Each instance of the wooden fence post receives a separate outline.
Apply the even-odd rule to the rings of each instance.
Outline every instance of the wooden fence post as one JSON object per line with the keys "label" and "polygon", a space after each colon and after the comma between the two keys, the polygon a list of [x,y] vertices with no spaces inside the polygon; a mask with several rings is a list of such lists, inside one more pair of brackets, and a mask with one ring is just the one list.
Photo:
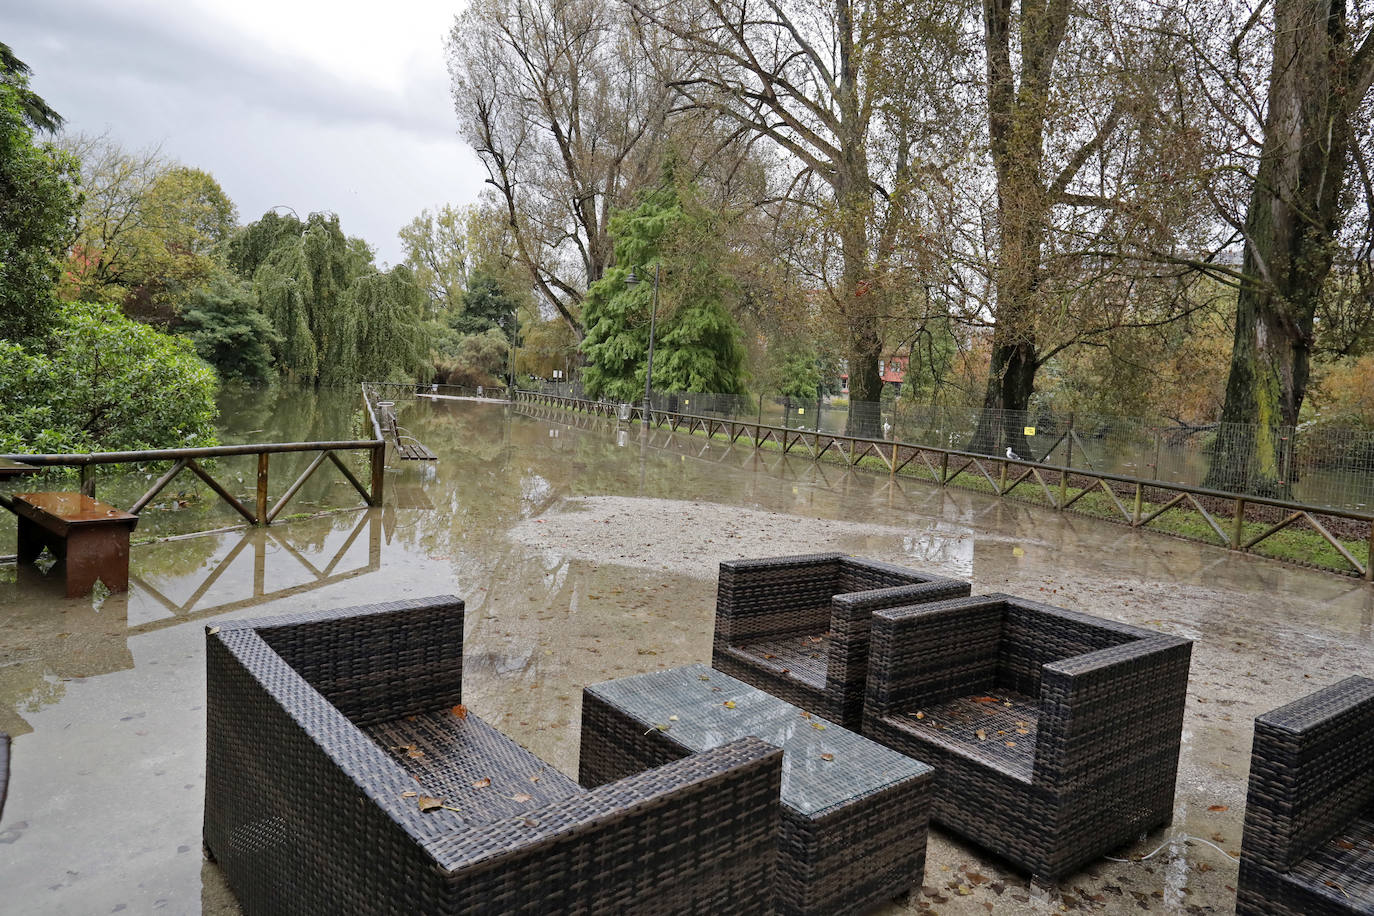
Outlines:
{"label": "wooden fence post", "polygon": [[1236,498],[1234,506],[1234,512],[1231,549],[1239,550],[1243,541],[1244,533],[1244,526],[1245,500],[1242,498]]}
{"label": "wooden fence post", "polygon": [[373,506],[381,506],[383,501],[385,458],[385,442],[373,447],[371,451],[371,496],[368,503]]}
{"label": "wooden fence post", "polygon": [[1371,521],[1370,526],[1369,544],[1368,549],[1364,579],[1374,582],[1374,521]]}
{"label": "wooden fence post", "polygon": [[96,493],[96,486],[95,477],[96,469],[94,465],[88,464],[84,464],[80,466],[80,491],[83,495],[94,498]]}
{"label": "wooden fence post", "polygon": [[263,525],[267,524],[268,501],[269,462],[270,454],[262,451],[258,456],[258,464],[256,486],[256,525]]}

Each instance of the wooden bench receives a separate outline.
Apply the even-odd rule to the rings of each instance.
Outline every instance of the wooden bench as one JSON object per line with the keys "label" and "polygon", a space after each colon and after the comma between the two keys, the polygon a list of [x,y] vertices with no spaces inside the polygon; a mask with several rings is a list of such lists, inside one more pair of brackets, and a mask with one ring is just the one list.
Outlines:
{"label": "wooden bench", "polygon": [[18,563],[33,563],[45,546],[60,560],[65,560],[66,597],[87,595],[99,579],[113,592],[128,590],[130,535],[139,517],[80,493],[63,492],[17,493],[10,504],[18,519]]}
{"label": "wooden bench", "polygon": [[403,460],[437,460],[437,456],[430,450],[413,437],[405,434],[397,422],[394,403],[389,401],[378,401],[377,406],[380,417],[380,423],[385,434],[390,437],[399,458]]}

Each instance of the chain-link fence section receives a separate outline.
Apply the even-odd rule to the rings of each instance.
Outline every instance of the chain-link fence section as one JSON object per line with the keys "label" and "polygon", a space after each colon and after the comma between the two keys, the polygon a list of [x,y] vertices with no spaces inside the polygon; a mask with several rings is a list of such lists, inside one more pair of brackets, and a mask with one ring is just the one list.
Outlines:
{"label": "chain-link fence section", "polygon": [[[1318,506],[1363,511],[1374,508],[1374,430],[1326,425],[1268,428],[1244,424],[1184,424],[1143,418],[1054,412],[936,408],[903,401],[855,402],[840,398],[811,399],[770,396],[654,392],[651,408],[656,411],[753,421],[765,425],[882,439],[1000,457],[1008,455],[1051,465],[1249,495],[1259,495]],[[585,399],[580,382],[542,384],[541,393]]]}

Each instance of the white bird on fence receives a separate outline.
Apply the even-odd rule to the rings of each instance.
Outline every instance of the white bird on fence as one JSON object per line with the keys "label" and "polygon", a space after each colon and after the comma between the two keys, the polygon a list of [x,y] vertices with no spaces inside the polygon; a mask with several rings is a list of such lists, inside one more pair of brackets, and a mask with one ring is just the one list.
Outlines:
{"label": "white bird on fence", "polygon": [[1018,456],[1009,445],[1006,450],[1006,456],[1008,459],[1020,461],[1025,460]]}

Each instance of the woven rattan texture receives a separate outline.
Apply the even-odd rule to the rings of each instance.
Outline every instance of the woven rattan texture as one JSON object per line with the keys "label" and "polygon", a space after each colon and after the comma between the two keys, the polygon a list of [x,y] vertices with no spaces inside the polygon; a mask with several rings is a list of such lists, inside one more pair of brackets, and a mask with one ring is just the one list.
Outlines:
{"label": "woven rattan texture", "polygon": [[[782,754],[752,737],[586,792],[546,772],[537,785],[528,778],[537,761],[471,716],[459,723],[451,711],[462,657],[411,648],[412,641],[437,636],[448,651],[461,653],[462,605],[448,598],[211,627],[207,634],[207,781],[204,840],[246,913],[332,914],[587,913],[770,911],[775,872]],[[460,785],[480,769],[498,786],[522,785],[501,803],[488,796],[485,813],[468,797],[458,811],[420,811],[414,774],[418,763],[436,786]],[[427,748],[421,758],[380,744],[325,697],[339,696],[379,739]],[[443,696],[444,708],[414,710],[415,697]],[[448,760],[460,777],[440,777],[444,756],[452,751],[462,758]],[[259,626],[295,660],[292,665],[258,633]],[[362,706],[366,696],[376,697],[386,717]],[[390,665],[397,665],[418,684],[406,684]],[[496,774],[500,766],[515,766],[510,776]],[[509,797],[531,794],[528,806]]]}
{"label": "woven rattan texture", "polygon": [[1003,689],[995,695],[961,697],[923,709],[893,714],[888,719],[893,727],[906,729],[914,736],[1029,783],[1033,768],[1039,716],[1038,698]]}
{"label": "woven rattan texture", "polygon": [[5,799],[7,794],[9,767],[10,739],[7,734],[0,733],[0,814],[3,814]]}
{"label": "woven rattan texture", "polygon": [[1374,679],[1351,677],[1256,718],[1238,888],[1239,914],[1374,913],[1374,737]]}
{"label": "woven rattan texture", "polygon": [[[879,611],[874,616],[864,734],[937,767],[933,819],[1036,875],[1054,881],[1140,834],[1171,821],[1192,642],[1005,595],[990,595]],[[992,729],[977,724],[979,717],[991,719]]]}
{"label": "woven rattan texture", "polygon": [[533,808],[584,792],[578,784],[473,714],[460,720],[448,709],[369,726],[363,730],[415,779],[417,792],[444,799],[445,804],[458,808],[457,817],[465,823],[481,824],[504,817],[526,816]]}
{"label": "woven rattan texture", "polygon": [[[952,598],[970,594],[968,583],[838,553],[819,554],[723,562],[720,566],[712,666],[805,708],[812,709],[853,729],[861,725],[871,615],[876,609]],[[816,647],[806,652],[793,651],[810,640]]]}
{"label": "woven rattan texture", "polygon": [[[737,733],[755,733],[786,748],[782,794],[783,805],[778,906],[783,913],[843,914],[861,912],[908,892],[922,880],[930,799],[930,773],[838,726],[801,715],[802,711],[711,669],[697,665],[594,685],[584,690],[579,780],[592,786],[673,760]],[[722,696],[735,706],[724,709]]]}

